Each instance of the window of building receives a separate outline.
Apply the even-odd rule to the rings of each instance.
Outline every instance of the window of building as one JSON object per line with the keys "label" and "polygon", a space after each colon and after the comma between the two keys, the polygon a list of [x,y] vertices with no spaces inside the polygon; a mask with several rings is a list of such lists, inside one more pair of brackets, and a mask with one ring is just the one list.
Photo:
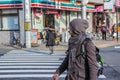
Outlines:
{"label": "window of building", "polygon": [[12,9],[6,10],[8,9],[4,10],[0,10],[0,30],[19,30],[18,17],[18,11],[16,9]]}
{"label": "window of building", "polygon": [[3,16],[2,20],[3,28],[1,29],[6,30],[18,30],[19,29],[18,24],[18,17],[16,16]]}

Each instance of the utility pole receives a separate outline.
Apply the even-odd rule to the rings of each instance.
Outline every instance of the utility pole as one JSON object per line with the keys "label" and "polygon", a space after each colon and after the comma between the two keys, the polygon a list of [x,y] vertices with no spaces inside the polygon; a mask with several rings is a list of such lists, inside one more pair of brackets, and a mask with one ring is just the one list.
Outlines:
{"label": "utility pole", "polygon": [[24,12],[24,21],[25,35],[25,44],[26,48],[31,48],[31,16],[30,5],[30,1],[32,0],[24,0],[24,4],[23,8]]}
{"label": "utility pole", "polygon": [[118,15],[118,9],[117,4],[117,0],[113,0],[114,6],[116,13],[116,22],[117,34],[116,39],[117,37],[117,43],[119,39],[118,36],[119,36],[118,33],[118,25],[119,27],[118,20],[119,16]]}
{"label": "utility pole", "polygon": [[89,0],[82,0],[82,18],[85,19],[86,19],[87,7],[86,6]]}

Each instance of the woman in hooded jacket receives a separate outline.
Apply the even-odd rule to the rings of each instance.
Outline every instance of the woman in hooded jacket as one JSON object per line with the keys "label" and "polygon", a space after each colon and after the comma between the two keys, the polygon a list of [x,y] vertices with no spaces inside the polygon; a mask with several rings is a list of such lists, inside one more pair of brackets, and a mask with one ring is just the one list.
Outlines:
{"label": "woman in hooded jacket", "polygon": [[[77,46],[79,45],[79,47],[82,43],[87,37],[86,33],[85,32],[85,31],[88,27],[88,22],[86,20],[82,19],[75,19],[71,21],[69,25],[69,32],[71,36],[69,40],[67,54],[61,65],[59,67],[54,74],[53,77],[54,80],[59,80],[59,76],[66,70],[67,70],[67,75],[65,79],[66,80],[97,80],[97,76],[98,68],[95,52],[95,46],[92,41],[88,41],[87,45],[86,46],[87,53],[88,57],[87,56],[89,68],[89,73],[84,73],[86,72],[85,69],[85,60],[83,56],[80,56],[76,58],[77,55],[81,54],[81,47],[78,48]],[[86,74],[89,74],[89,77],[86,77]]]}

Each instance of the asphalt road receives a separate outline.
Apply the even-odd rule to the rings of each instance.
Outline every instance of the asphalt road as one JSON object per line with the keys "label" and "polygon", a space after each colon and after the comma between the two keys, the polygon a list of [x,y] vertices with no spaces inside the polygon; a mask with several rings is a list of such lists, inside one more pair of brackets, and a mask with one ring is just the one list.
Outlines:
{"label": "asphalt road", "polygon": [[[19,64],[27,63],[23,65],[23,67],[27,65],[27,66],[30,64],[26,64],[30,62],[26,62],[30,60],[32,61],[37,61],[39,59],[39,61],[42,61],[43,60],[44,62],[44,58],[45,60],[48,59],[46,60],[50,61],[50,59],[54,61],[56,61],[56,59],[59,61],[61,61],[61,57],[63,57],[63,54],[62,56],[61,52],[58,51],[56,56],[55,54],[55,58],[54,56],[49,56],[51,55],[43,56],[49,53],[47,52],[49,51],[42,52],[34,50],[29,50],[27,51],[28,53],[25,52],[20,50],[16,51],[18,50],[11,52],[11,53],[7,55],[2,55],[7,53],[12,50],[10,49],[0,49],[0,55],[3,56],[5,56],[1,58],[1,61],[5,61],[2,59],[11,59],[11,61],[18,61],[19,65],[17,64],[16,64],[17,62],[13,62],[11,63],[15,63],[15,64],[9,64],[9,66],[14,66],[16,65],[20,66],[21,65]],[[100,49],[100,53],[105,59],[104,71],[103,74],[106,78],[100,78],[97,80],[120,80],[120,57],[119,59],[120,55],[120,50],[118,47],[117,49],[114,47],[110,47],[106,48]],[[45,76],[47,77],[37,77],[33,78],[28,75],[30,77],[24,77],[19,78],[21,77],[15,78],[0,78],[0,80],[52,80],[52,77],[48,76],[50,77]],[[30,73],[28,72],[24,73],[26,72],[22,73],[23,72],[17,73],[19,72],[15,73],[14,72],[11,74],[18,74],[22,75],[21,74],[25,75],[24,74],[35,74],[35,75],[38,74],[48,74],[50,73],[50,75],[53,75],[53,71],[52,73],[49,72],[41,72],[43,73],[35,72],[30,72]],[[34,62],[38,64],[36,64],[30,63],[33,64],[31,70],[35,69],[36,70],[33,66],[34,65],[37,66],[46,66],[46,65],[46,64],[41,65],[41,62]],[[55,67],[57,63],[62,63],[60,62],[54,62],[51,64],[52,63],[48,64],[47,66],[55,65]],[[2,62],[0,62],[1,63],[2,63],[0,67],[4,66],[5,64],[5,67],[8,67],[8,65],[7,65]],[[4,73],[0,72],[0,76],[5,74],[5,75],[7,74],[8,75],[12,73]],[[10,68],[8,68],[4,69],[6,68],[1,68],[0,71],[2,71],[2,69],[6,70],[8,69],[9,71],[10,69]],[[25,70],[23,68],[17,69],[17,67],[16,70]],[[62,78],[61,76],[60,80],[64,80],[63,76]],[[39,56],[36,55],[38,54],[42,54],[42,56],[39,55]],[[52,69],[50,68],[46,68],[47,70]],[[56,70],[56,68],[52,68],[53,69],[51,70]],[[24,59],[26,61],[21,61]],[[38,57],[41,57],[40,60]],[[31,56],[33,57],[35,58],[31,58]],[[20,54],[22,53],[25,55]],[[29,67],[28,71],[30,69],[30,68]],[[15,70],[15,69],[11,69],[12,70]],[[45,57],[47,58],[45,59],[44,57]],[[18,53],[17,55],[15,54]],[[18,55],[19,53],[19,57]],[[4,65],[2,65],[3,63]],[[59,55],[61,56],[58,56]]]}
{"label": "asphalt road", "polygon": [[119,48],[115,48],[115,46],[111,46],[113,47],[102,48],[100,49],[100,53],[103,58],[104,56],[105,62],[104,71],[104,75],[108,78],[104,79],[100,79],[103,80],[120,80],[120,49]]}
{"label": "asphalt road", "polygon": [[10,49],[0,48],[0,56],[2,56],[8,52],[14,49]]}

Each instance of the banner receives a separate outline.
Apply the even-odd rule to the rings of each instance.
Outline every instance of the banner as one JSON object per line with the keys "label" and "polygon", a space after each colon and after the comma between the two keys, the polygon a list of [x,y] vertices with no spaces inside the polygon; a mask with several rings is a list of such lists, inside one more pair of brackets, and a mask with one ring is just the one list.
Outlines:
{"label": "banner", "polygon": [[114,1],[112,0],[105,0],[104,5],[104,9],[113,9],[114,5]]}
{"label": "banner", "polygon": [[40,17],[42,17],[42,13],[41,9],[38,9],[34,8],[34,12],[35,16]]}
{"label": "banner", "polygon": [[120,0],[117,0],[116,6],[120,7]]}

